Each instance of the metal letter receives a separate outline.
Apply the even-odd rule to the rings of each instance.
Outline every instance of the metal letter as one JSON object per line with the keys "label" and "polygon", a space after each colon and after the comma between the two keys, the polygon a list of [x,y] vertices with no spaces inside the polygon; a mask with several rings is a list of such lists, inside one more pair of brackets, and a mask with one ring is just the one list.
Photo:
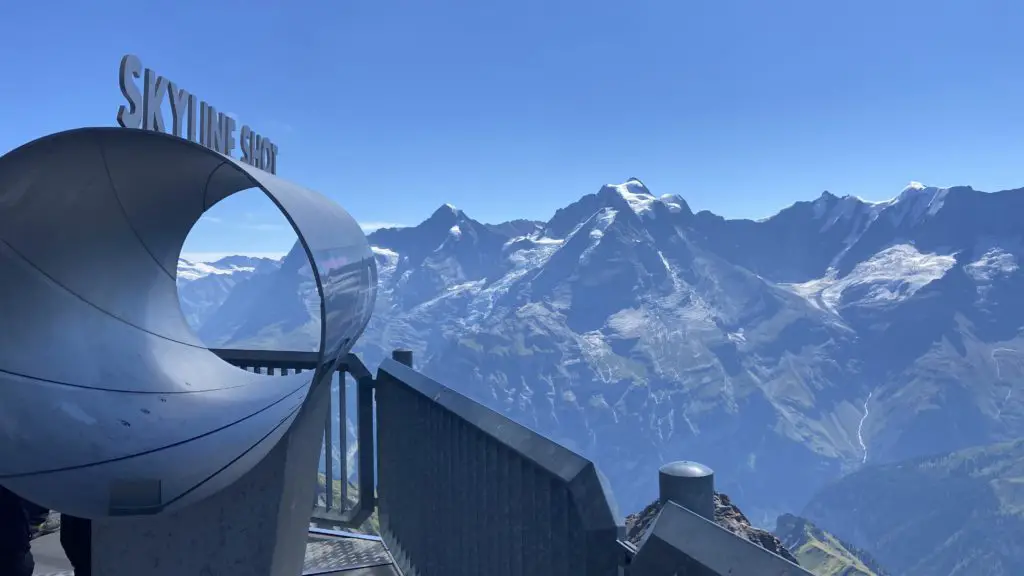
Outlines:
{"label": "metal letter", "polygon": [[235,147],[235,139],[236,121],[231,117],[226,115],[222,117],[224,123],[222,127],[223,144],[221,152],[230,156]]}
{"label": "metal letter", "polygon": [[261,153],[262,168],[270,173],[272,166],[272,150],[273,142],[268,138],[264,138]]}
{"label": "metal letter", "polygon": [[263,154],[264,140],[262,136],[254,133],[254,140],[253,148],[254,146],[253,166],[262,169],[264,168],[263,161]]}
{"label": "metal letter", "polygon": [[196,133],[196,109],[195,111],[196,104],[194,95],[189,94],[187,106],[188,110],[188,141],[197,142]]}
{"label": "metal letter", "polygon": [[142,65],[139,58],[130,54],[122,57],[120,65],[119,78],[120,89],[129,106],[121,105],[118,110],[117,121],[120,126],[127,128],[137,128],[142,120],[142,114],[140,107],[142,96],[134,80],[140,77],[142,70]]}
{"label": "metal letter", "polygon": [[145,79],[145,89],[143,103],[143,128],[161,132],[165,132],[165,127],[164,120],[162,115],[161,106],[166,97],[167,91],[167,83],[166,79],[147,68],[144,73]]}
{"label": "metal letter", "polygon": [[172,132],[174,136],[182,137],[183,119],[184,113],[187,112],[186,107],[190,102],[191,95],[186,90],[178,88],[174,82],[169,82],[168,86],[172,116]]}
{"label": "metal letter", "polygon": [[200,101],[199,108],[200,127],[199,128],[200,133],[199,136],[199,144],[209,147],[209,138],[208,111],[209,105],[204,101]]}
{"label": "metal letter", "polygon": [[223,139],[222,134],[223,118],[223,114],[216,111],[216,109],[212,106],[208,104],[206,109],[207,115],[207,125],[208,135],[207,146],[213,150],[223,153]]}
{"label": "metal letter", "polygon": [[270,157],[271,159],[269,172],[276,175],[276,162],[278,151],[278,146],[272,143],[270,148],[271,148]]}
{"label": "metal letter", "polygon": [[241,152],[241,156],[240,161],[247,164],[252,165],[252,133],[250,127],[247,125],[243,125],[240,135],[239,141],[239,145]]}

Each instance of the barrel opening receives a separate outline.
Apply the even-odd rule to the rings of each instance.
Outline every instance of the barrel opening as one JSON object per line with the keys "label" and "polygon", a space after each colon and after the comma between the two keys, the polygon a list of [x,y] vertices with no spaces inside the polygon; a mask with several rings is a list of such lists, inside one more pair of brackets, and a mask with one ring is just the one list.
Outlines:
{"label": "barrel opening", "polygon": [[231,195],[211,206],[193,226],[184,243],[178,262],[176,282],[181,311],[190,327],[204,345],[214,349],[317,351],[320,344],[320,298],[307,254],[301,249],[293,228],[274,203],[259,188],[250,188]]}

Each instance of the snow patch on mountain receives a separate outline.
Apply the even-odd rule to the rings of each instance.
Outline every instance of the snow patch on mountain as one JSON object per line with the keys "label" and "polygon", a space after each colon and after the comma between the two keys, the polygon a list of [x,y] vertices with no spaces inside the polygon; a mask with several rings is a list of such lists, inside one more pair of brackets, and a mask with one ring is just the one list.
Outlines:
{"label": "snow patch on mountain", "polygon": [[666,194],[659,197],[659,201],[663,204],[673,213],[678,213],[682,211],[685,204],[684,200],[680,196],[676,195]]}
{"label": "snow patch on mountain", "polygon": [[211,275],[228,275],[240,272],[246,272],[251,273],[256,271],[255,266],[219,265],[217,263],[193,262],[179,257],[177,270],[179,282],[187,282],[196,280]]}
{"label": "snow patch on mountain", "polygon": [[976,260],[966,265],[965,269],[968,275],[978,282],[990,282],[996,277],[1010,275],[1019,269],[1017,258],[1011,253],[997,246],[988,250]]}
{"label": "snow patch on mountain", "polygon": [[607,326],[625,338],[639,338],[643,335],[646,324],[646,319],[643,309],[630,308],[621,310],[608,318]]}
{"label": "snow patch on mountain", "polygon": [[743,343],[747,341],[743,333],[744,331],[741,327],[738,331],[726,334],[729,340],[738,343]]}
{"label": "snow patch on mountain", "polygon": [[[565,240],[555,238],[545,237],[541,236],[541,237],[532,238],[528,238],[529,241],[536,244],[541,245],[555,246],[563,244]],[[521,240],[521,238],[510,241],[509,240],[509,244],[516,240]]]}
{"label": "snow patch on mountain", "polygon": [[[612,208],[603,208],[588,221],[590,228],[588,234],[590,242],[580,255],[579,262],[584,263],[588,262],[593,251],[600,243],[606,232],[616,218],[618,211]],[[579,227],[569,235],[569,241],[573,240],[579,232]],[[584,223],[584,228],[588,223]]]}
{"label": "snow patch on mountain", "polygon": [[520,275],[528,270],[540,267],[564,244],[564,240],[545,238],[530,239],[528,244],[522,245],[508,255],[509,262],[515,266],[508,274],[515,275]]}
{"label": "snow patch on mountain", "polygon": [[581,354],[586,360],[602,383],[609,384],[628,376],[628,373],[623,373],[620,369],[620,359],[614,353],[604,335],[599,332],[589,332],[579,336],[577,340]]}
{"label": "snow patch on mountain", "polygon": [[805,298],[815,307],[838,314],[838,310],[844,302],[844,294],[858,288],[857,302],[863,304],[881,303],[905,300],[930,283],[943,277],[955,264],[955,255],[923,254],[910,244],[898,244],[882,250],[864,262],[858,263],[850,273],[840,279],[835,268],[830,268],[824,277],[799,284],[780,284],[784,287]]}
{"label": "snow patch on mountain", "polygon": [[375,246],[372,246],[371,249],[374,254],[383,257],[387,259],[398,259],[398,253],[392,250]]}

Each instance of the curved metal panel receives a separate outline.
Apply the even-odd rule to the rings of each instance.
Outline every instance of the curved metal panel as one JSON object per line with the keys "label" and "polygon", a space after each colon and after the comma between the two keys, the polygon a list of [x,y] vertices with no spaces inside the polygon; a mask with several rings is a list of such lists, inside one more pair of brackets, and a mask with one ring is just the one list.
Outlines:
{"label": "curved metal panel", "polygon": [[[43,137],[0,157],[0,454],[0,482],[27,498],[59,511],[90,518],[126,513],[120,493],[127,486],[147,485],[157,493],[145,513],[169,509],[201,499],[238,478],[258,462],[287,430],[314,385],[347,353],[368,322],[376,295],[376,266],[366,238],[353,218],[327,198],[188,141],[155,132],[116,128],[86,128]],[[234,368],[209,351],[192,332],[181,313],[175,283],[177,259],[188,233],[208,206],[252,186],[262,189],[290,221],[309,259],[322,300],[319,370],[290,376],[259,375]]]}
{"label": "curved metal panel", "polygon": [[[249,174],[272,198],[297,229],[303,230],[304,246],[314,266],[314,273],[322,299],[321,363],[330,368],[335,367],[365,328],[376,296],[377,276],[376,262],[368,243],[357,222],[339,206],[323,196],[238,161],[230,159],[236,166]],[[362,286],[371,286],[372,290],[365,290]]]}

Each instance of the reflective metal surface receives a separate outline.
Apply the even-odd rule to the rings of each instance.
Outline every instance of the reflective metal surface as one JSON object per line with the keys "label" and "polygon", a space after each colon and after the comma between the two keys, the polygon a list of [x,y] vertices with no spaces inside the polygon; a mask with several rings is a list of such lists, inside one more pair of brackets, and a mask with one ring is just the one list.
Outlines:
{"label": "reflective metal surface", "polygon": [[[258,462],[288,428],[313,384],[334,368],[366,327],[376,295],[377,270],[366,238],[352,216],[325,197],[189,141],[150,131],[118,128],[86,128],[47,136],[0,156],[0,483],[39,504],[77,516],[94,518],[118,514],[154,513],[193,502],[232,482]],[[319,370],[285,376],[263,376],[232,367],[199,343],[180,311],[175,281],[178,255],[191,228],[207,208],[231,194],[254,187],[262,189],[290,221],[309,259],[322,301]]]}

